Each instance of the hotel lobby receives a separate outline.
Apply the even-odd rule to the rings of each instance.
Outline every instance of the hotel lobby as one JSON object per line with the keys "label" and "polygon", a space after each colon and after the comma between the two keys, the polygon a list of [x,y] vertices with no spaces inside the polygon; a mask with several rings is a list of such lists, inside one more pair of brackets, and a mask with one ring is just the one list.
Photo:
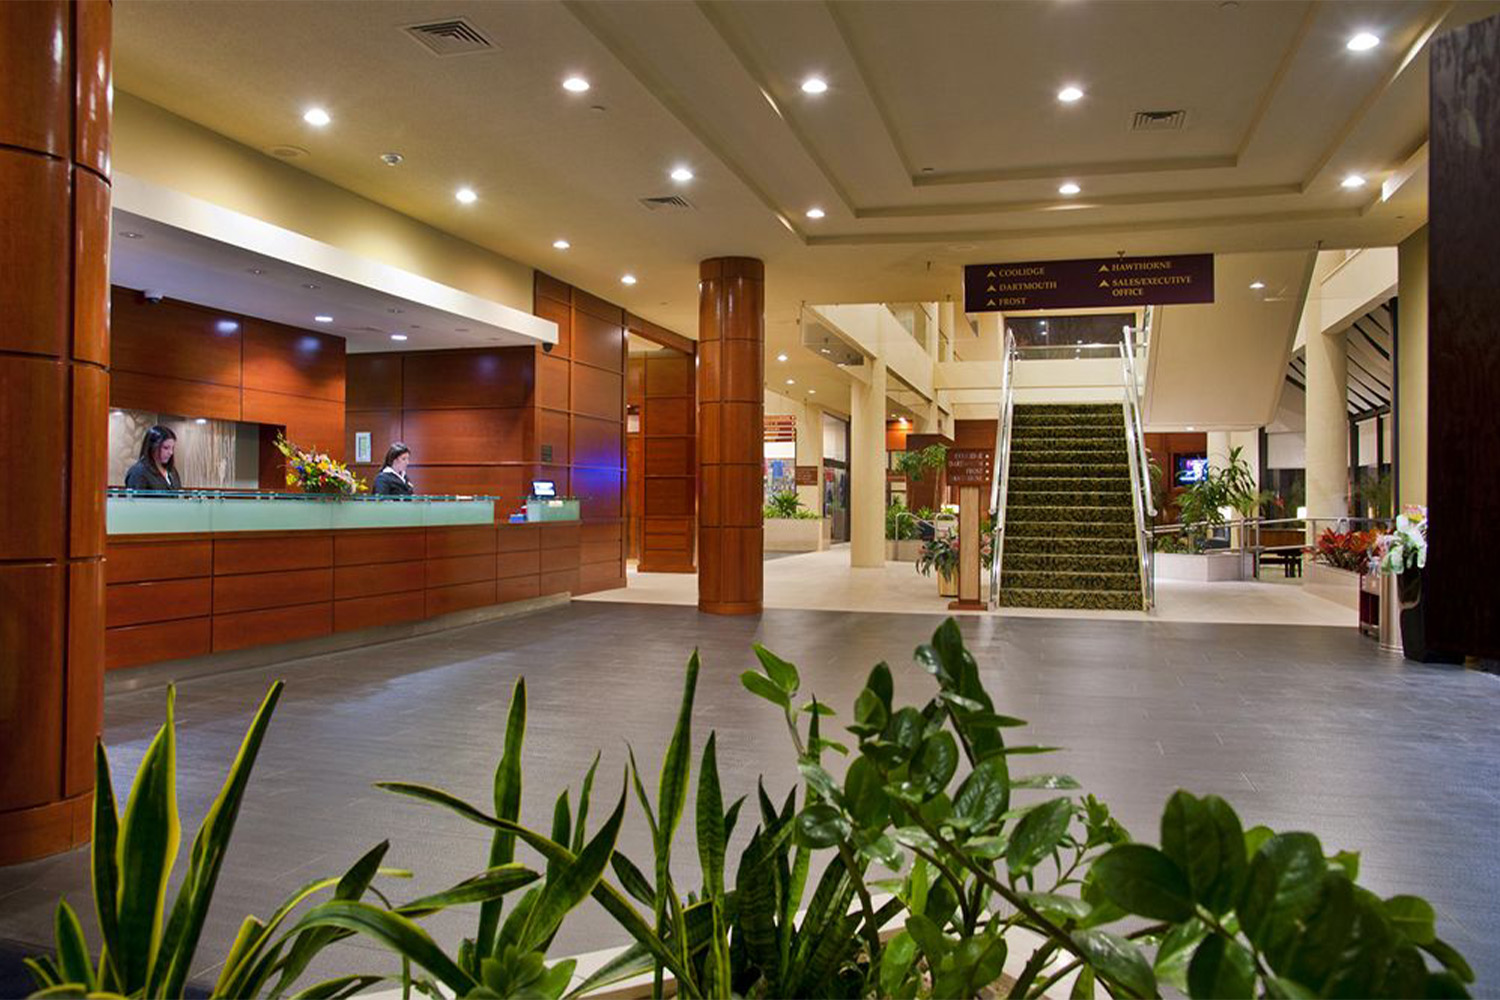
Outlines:
{"label": "hotel lobby", "polygon": [[1492,760],[1500,706],[1500,595],[1486,555],[1500,448],[1500,291],[1479,262],[1500,258],[1500,3],[1022,0],[976,3],[587,0],[14,0],[0,19],[0,421],[15,467],[0,501],[0,996],[1313,996],[1488,996],[1500,991],[1500,865],[1488,840],[1500,817]]}

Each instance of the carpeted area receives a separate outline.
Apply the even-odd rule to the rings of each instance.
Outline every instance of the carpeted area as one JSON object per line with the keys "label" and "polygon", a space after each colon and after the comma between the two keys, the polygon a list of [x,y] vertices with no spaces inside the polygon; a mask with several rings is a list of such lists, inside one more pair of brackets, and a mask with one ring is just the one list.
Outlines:
{"label": "carpeted area", "polygon": [[1011,435],[1011,453],[1001,577],[1001,605],[1012,607],[1112,610],[1143,610],[1123,412],[1119,405],[1032,405],[1017,405]]}

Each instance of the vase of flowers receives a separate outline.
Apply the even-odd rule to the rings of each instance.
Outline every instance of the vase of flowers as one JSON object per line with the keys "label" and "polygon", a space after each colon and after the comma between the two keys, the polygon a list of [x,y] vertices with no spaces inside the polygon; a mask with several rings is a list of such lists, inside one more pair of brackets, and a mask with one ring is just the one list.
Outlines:
{"label": "vase of flowers", "polygon": [[304,493],[343,496],[351,496],[368,491],[368,485],[343,463],[333,459],[326,453],[304,450],[279,433],[274,446],[286,457],[286,482],[288,486],[300,488]]}
{"label": "vase of flowers", "polygon": [[940,531],[931,539],[924,543],[916,563],[916,569],[923,575],[937,574],[939,596],[956,598],[958,591],[959,546],[956,534]]}
{"label": "vase of flowers", "polygon": [[1409,506],[1397,517],[1394,531],[1378,538],[1375,549],[1379,570],[1395,579],[1400,610],[1401,647],[1406,658],[1420,662],[1455,662],[1455,658],[1428,648],[1425,639],[1425,621],[1422,604],[1424,571],[1427,558],[1427,509],[1420,506]]}

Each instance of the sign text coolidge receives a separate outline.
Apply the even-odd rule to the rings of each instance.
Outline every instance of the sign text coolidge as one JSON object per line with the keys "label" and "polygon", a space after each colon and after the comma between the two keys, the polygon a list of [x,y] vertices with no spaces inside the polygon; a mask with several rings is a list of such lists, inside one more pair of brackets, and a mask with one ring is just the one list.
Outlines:
{"label": "sign text coolidge", "polygon": [[1175,256],[1125,257],[969,265],[965,266],[965,309],[966,313],[1174,304],[1212,303],[1214,295],[1214,259],[1211,253]]}

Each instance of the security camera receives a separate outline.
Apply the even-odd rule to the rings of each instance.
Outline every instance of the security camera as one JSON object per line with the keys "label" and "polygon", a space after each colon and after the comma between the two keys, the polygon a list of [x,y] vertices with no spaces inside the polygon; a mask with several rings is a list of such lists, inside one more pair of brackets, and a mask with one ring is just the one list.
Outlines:
{"label": "security camera", "polygon": [[142,296],[147,303],[154,304],[158,304],[163,300],[165,296],[163,292],[157,289],[149,289],[142,290]]}

